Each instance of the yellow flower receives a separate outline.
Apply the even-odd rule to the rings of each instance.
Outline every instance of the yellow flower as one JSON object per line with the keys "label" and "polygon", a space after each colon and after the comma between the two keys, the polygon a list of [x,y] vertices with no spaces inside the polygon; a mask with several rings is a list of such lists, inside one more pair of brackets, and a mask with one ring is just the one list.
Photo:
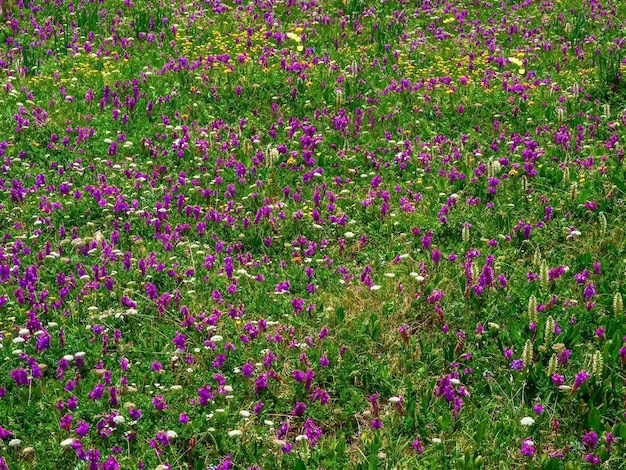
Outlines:
{"label": "yellow flower", "polygon": [[289,32],[287,35],[288,38],[293,40],[299,43],[300,41],[301,43],[301,37],[294,33]]}

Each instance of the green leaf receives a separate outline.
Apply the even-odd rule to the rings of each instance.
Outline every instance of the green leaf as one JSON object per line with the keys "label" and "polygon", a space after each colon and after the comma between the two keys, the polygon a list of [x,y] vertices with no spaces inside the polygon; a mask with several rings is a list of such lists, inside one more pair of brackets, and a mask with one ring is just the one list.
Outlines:
{"label": "green leaf", "polygon": [[597,432],[601,431],[600,427],[601,425],[601,419],[599,410],[596,408],[592,408],[590,411],[588,421],[589,428]]}
{"label": "green leaf", "polygon": [[345,319],[345,310],[343,306],[339,306],[335,311],[335,314],[338,322],[341,324],[343,324]]}
{"label": "green leaf", "polygon": [[295,466],[295,470],[306,470],[306,467],[304,461],[300,459],[299,458]]}
{"label": "green leaf", "polygon": [[476,432],[474,434],[474,440],[478,443],[482,442],[485,439],[487,431],[487,427],[488,423],[485,421],[481,421],[476,428]]}

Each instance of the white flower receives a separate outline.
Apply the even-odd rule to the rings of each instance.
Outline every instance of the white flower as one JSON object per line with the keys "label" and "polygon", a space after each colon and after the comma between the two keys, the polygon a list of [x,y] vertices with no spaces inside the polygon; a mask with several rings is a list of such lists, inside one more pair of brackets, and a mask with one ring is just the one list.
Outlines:
{"label": "white flower", "polygon": [[252,414],[248,411],[246,410],[242,410],[239,412],[240,416],[241,416],[245,418],[249,418],[251,415]]}
{"label": "white flower", "polygon": [[18,331],[19,336],[25,336],[29,334],[29,330],[26,328],[23,328]]}
{"label": "white flower", "polygon": [[389,398],[389,402],[393,404],[396,404],[401,402],[401,398],[396,396],[393,396]]}
{"label": "white flower", "polygon": [[179,437],[178,436],[176,432],[172,430],[168,430],[166,433],[167,437],[171,439]]}
{"label": "white flower", "polygon": [[528,416],[521,419],[521,425],[524,426],[531,426],[535,424],[535,420],[531,417]]}
{"label": "white flower", "polygon": [[274,424],[274,422],[270,420],[264,420],[264,424],[268,426],[273,426]]}
{"label": "white flower", "polygon": [[348,231],[344,233],[344,237],[348,239],[354,238],[355,236],[354,232]]}
{"label": "white flower", "polygon": [[71,446],[75,441],[75,439],[73,438],[68,438],[62,441],[61,440],[60,446],[63,448],[67,448]]}
{"label": "white flower", "polygon": [[305,435],[298,435],[297,437],[296,435],[295,441],[298,442],[304,440],[308,440],[308,437]]}
{"label": "white flower", "polygon": [[228,436],[231,437],[237,437],[242,435],[243,434],[242,431],[238,430],[233,430],[229,432],[228,431]]}
{"label": "white flower", "polygon": [[372,285],[370,288],[371,291],[376,291],[380,289],[381,289],[382,286],[380,285]]}
{"label": "white flower", "polygon": [[124,417],[120,415],[116,415],[113,419],[114,423],[118,425],[121,424],[123,424],[125,422],[125,418]]}
{"label": "white flower", "polygon": [[442,442],[443,441],[439,438],[432,438],[432,442],[435,444],[438,444]]}
{"label": "white flower", "polygon": [[8,445],[12,448],[16,448],[20,446],[22,441],[19,439],[13,439],[9,441]]}

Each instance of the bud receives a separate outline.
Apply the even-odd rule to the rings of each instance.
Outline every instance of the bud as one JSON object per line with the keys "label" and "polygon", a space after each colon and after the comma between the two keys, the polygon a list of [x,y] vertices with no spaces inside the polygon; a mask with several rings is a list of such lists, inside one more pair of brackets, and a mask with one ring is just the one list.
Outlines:
{"label": "bud", "polygon": [[268,154],[267,163],[268,166],[272,166],[279,158],[279,152],[277,148],[273,147],[269,150]]}
{"label": "bud", "polygon": [[528,305],[528,316],[530,321],[536,324],[538,323],[537,308],[537,301],[535,296],[534,294],[529,298]]}
{"label": "bud", "polygon": [[501,165],[499,161],[490,159],[487,166],[487,174],[488,178],[498,177],[497,176],[501,170]]}
{"label": "bud", "polygon": [[544,258],[541,262],[540,273],[540,279],[541,285],[544,290],[548,290],[549,286],[549,275],[547,262]]}
{"label": "bud", "polygon": [[470,239],[469,224],[465,223],[463,224],[462,233],[462,240],[464,243],[468,243]]}
{"label": "bud", "polygon": [[480,275],[479,268],[474,262],[472,265],[472,281],[475,285],[478,281],[478,279]]}
{"label": "bud", "polygon": [[597,349],[593,356],[592,365],[592,374],[596,379],[597,381],[601,381],[602,377],[603,369],[603,360],[601,352]]}
{"label": "bud", "polygon": [[527,193],[528,191],[528,180],[526,176],[527,175],[523,175],[521,179],[522,189],[524,193]]}
{"label": "bud", "polygon": [[534,253],[533,259],[533,263],[535,267],[539,267],[542,259],[541,252],[538,246],[537,247]]}
{"label": "bud", "polygon": [[573,182],[570,187],[570,196],[571,200],[577,199],[576,198],[578,194],[577,187],[577,183],[575,182]]}
{"label": "bud", "polygon": [[599,217],[600,225],[602,233],[605,234],[607,233],[607,221],[604,212],[600,212]]}
{"label": "bud", "polygon": [[563,171],[563,184],[564,186],[568,186],[570,183],[570,172],[568,167],[565,167]]}
{"label": "bud", "polygon": [[524,364],[525,370],[529,367],[532,362],[533,356],[533,348],[530,339],[528,339],[523,349],[522,354],[522,360]]}
{"label": "bud", "polygon": [[547,370],[548,377],[552,377],[556,372],[558,363],[558,361],[556,353],[553,353],[549,361],[549,362]]}
{"label": "bud", "polygon": [[623,301],[622,296],[620,292],[616,292],[613,299],[613,306],[614,314],[617,318],[618,317],[622,315],[624,311]]}
{"label": "bud", "polygon": [[467,166],[470,166],[473,162],[473,155],[471,152],[467,152],[469,153],[466,153],[463,160],[464,160],[464,164]]}
{"label": "bud", "polygon": [[552,342],[554,333],[554,321],[552,317],[553,316],[548,316],[548,317],[545,324],[544,339],[544,343],[546,346],[550,346]]}
{"label": "bud", "polygon": [[336,103],[337,107],[340,107],[343,102],[343,91],[339,89],[336,89],[335,91],[336,99]]}

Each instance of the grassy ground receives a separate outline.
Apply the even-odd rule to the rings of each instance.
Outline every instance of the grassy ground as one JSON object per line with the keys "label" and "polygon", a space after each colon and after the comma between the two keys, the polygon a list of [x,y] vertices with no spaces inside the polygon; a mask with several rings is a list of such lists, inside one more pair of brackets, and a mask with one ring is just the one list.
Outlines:
{"label": "grassy ground", "polygon": [[296,469],[531,468],[624,467],[626,326],[623,298],[626,269],[624,135],[626,96],[624,85],[626,9],[620,1],[569,1],[286,1],[74,2],[35,0],[2,4],[0,70],[0,468]]}

